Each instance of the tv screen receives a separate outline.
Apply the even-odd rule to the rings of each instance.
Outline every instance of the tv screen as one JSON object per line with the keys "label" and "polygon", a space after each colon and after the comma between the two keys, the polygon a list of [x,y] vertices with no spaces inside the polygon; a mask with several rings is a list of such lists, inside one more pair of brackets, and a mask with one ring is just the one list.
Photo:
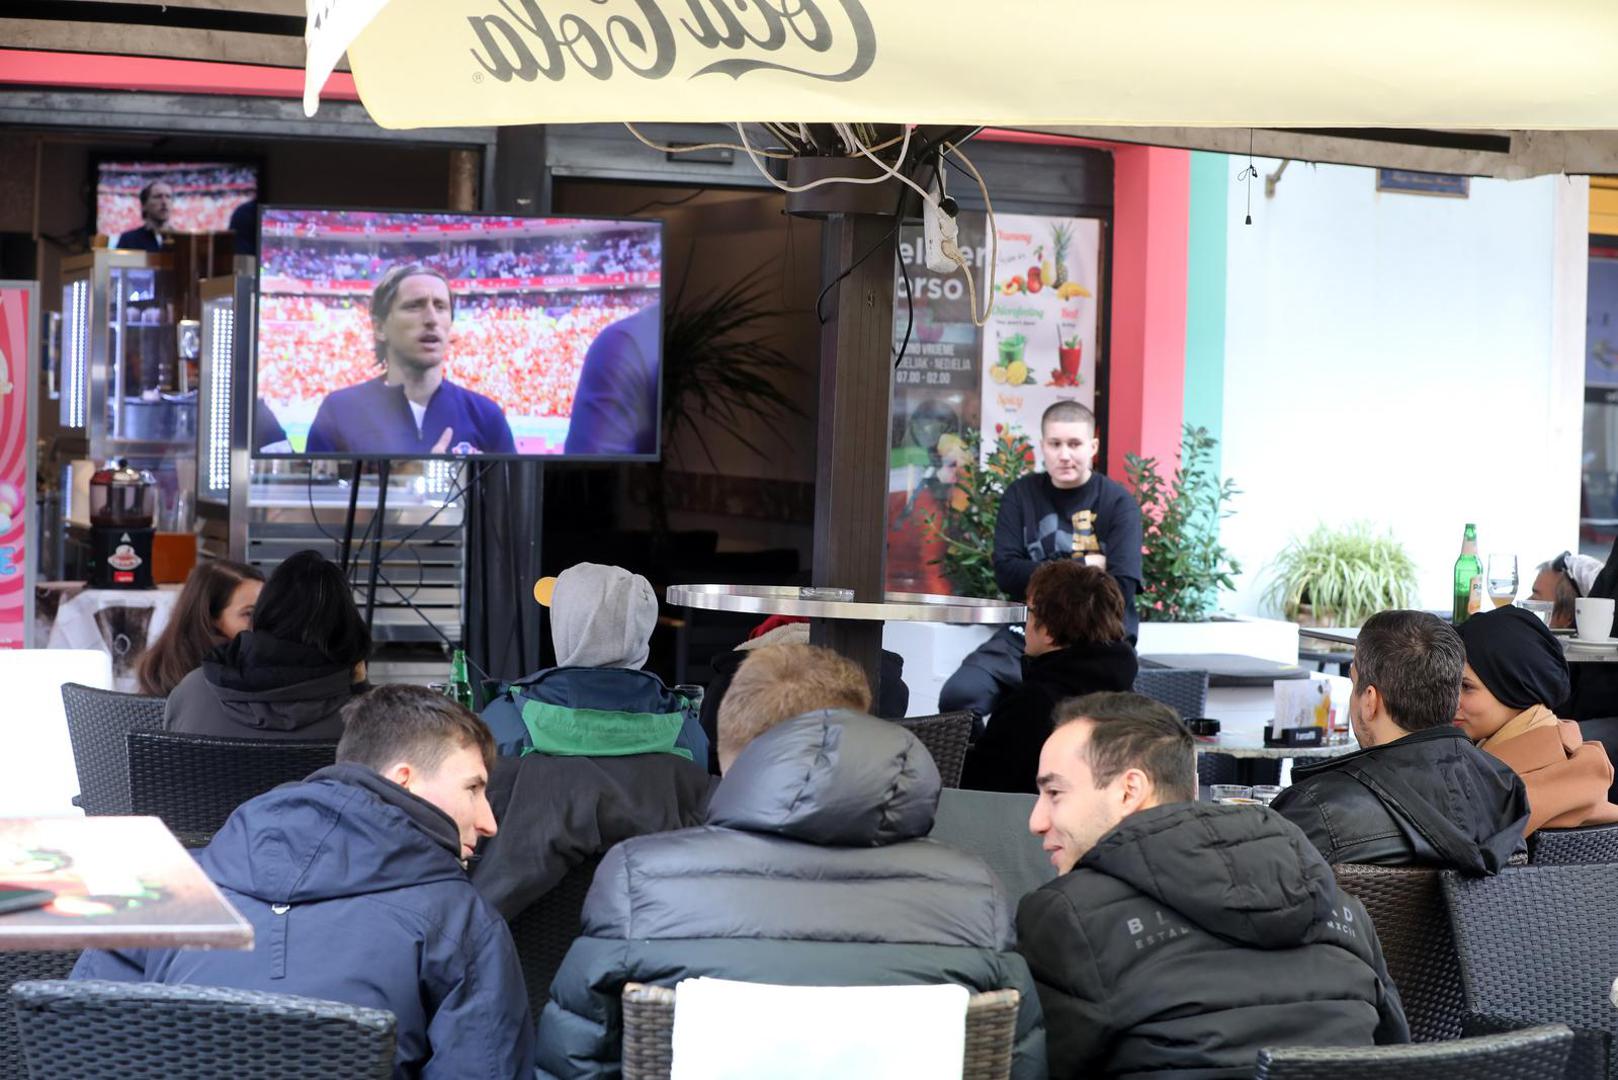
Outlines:
{"label": "tv screen", "polygon": [[658,454],[662,342],[662,225],[656,221],[266,208],[261,213],[253,451],[259,457],[426,458],[477,455],[649,459]]}
{"label": "tv screen", "polygon": [[241,225],[232,221],[232,214],[258,197],[258,167],[244,163],[106,160],[98,164],[96,196],[96,231],[107,236],[112,247],[156,250],[159,245],[152,238],[161,232],[186,233],[228,232]]}

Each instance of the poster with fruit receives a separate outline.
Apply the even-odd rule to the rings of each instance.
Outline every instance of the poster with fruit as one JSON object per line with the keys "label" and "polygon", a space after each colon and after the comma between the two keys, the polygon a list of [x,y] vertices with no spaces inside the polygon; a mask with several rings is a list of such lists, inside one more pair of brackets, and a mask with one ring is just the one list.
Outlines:
{"label": "poster with fruit", "polygon": [[1075,400],[1094,408],[1100,271],[1101,221],[1094,219],[1002,214],[997,216],[996,305],[983,334],[982,424],[1003,424],[1037,438],[1036,428],[1043,410],[1060,399]]}
{"label": "poster with fruit", "polygon": [[28,526],[32,517],[34,484],[34,428],[28,413],[36,344],[37,288],[33,283],[0,282],[0,648],[26,648],[32,621],[33,580]]}

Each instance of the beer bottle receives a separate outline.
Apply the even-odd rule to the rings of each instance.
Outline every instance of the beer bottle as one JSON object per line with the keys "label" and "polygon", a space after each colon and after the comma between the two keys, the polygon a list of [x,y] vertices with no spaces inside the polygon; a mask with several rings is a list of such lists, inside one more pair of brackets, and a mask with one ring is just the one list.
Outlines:
{"label": "beer bottle", "polygon": [[468,675],[468,666],[464,649],[457,648],[453,651],[450,677],[445,687],[445,694],[467,709],[475,711],[476,707],[473,691]]}
{"label": "beer bottle", "polygon": [[1465,526],[1461,553],[1454,566],[1452,623],[1457,626],[1463,624],[1469,615],[1473,579],[1484,572],[1477,554],[1477,532],[1475,524],[1469,523]]}

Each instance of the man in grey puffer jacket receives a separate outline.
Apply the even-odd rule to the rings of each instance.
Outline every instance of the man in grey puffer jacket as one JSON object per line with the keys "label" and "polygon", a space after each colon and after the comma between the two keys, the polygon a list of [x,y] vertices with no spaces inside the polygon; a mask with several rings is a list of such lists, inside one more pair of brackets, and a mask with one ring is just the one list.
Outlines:
{"label": "man in grey puffer jacket", "polygon": [[539,1026],[541,1076],[612,1077],[619,1075],[620,995],[627,981],[673,986],[682,979],[701,976],[802,985],[878,985],[957,982],[977,991],[1015,987],[1022,995],[1012,1073],[1019,1080],[1044,1080],[1044,1032],[1034,985],[1013,944],[1008,903],[992,873],[976,858],[927,840],[941,786],[934,762],[909,731],[896,724],[840,709],[793,718],[756,737],[731,763],[710,804],[707,826],[628,840],[612,849],[601,864],[585,905],[582,929],[557,976]]}

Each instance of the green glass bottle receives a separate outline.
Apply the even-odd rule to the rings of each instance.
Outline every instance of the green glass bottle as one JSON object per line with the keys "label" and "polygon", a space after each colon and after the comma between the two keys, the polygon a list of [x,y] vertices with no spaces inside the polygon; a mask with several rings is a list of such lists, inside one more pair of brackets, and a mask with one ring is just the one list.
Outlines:
{"label": "green glass bottle", "polygon": [[476,707],[473,691],[468,674],[468,666],[464,649],[457,648],[453,651],[450,677],[445,686],[445,694],[467,709],[475,711]]}
{"label": "green glass bottle", "polygon": [[1454,599],[1452,621],[1457,627],[1468,619],[1472,579],[1484,573],[1477,552],[1477,532],[1475,524],[1468,523],[1465,528],[1461,553],[1454,566]]}

